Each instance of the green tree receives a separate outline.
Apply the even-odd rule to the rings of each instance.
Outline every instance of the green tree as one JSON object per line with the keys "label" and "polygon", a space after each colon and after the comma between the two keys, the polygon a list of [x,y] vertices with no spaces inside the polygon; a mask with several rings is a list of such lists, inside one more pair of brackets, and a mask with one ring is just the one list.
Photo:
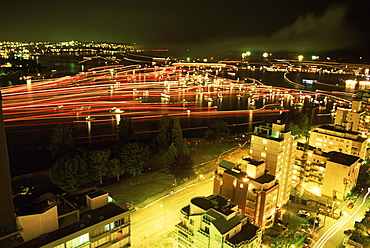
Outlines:
{"label": "green tree", "polygon": [[210,141],[217,142],[221,142],[222,139],[226,139],[230,137],[230,131],[227,123],[224,121],[217,119],[211,119],[211,120],[208,125],[207,129],[205,133],[205,139]]}
{"label": "green tree", "polygon": [[282,248],[288,248],[292,245],[290,244],[294,244],[295,240],[294,239],[290,234],[286,232],[286,233],[277,237],[275,237],[271,238],[270,243],[271,241],[271,247]]}
{"label": "green tree", "polygon": [[305,114],[299,112],[299,111],[295,109],[287,113],[288,112],[286,112],[282,114],[282,123],[287,125],[286,126],[287,130],[293,132],[291,133],[299,136],[297,137],[307,137],[309,133],[310,128],[310,124],[309,119]]}
{"label": "green tree", "polygon": [[87,165],[86,160],[82,156],[78,155],[72,156],[65,156],[60,158],[53,164],[51,172],[50,177],[51,182],[55,184],[59,187],[64,190],[68,190],[80,187],[80,186],[90,181],[89,177]]}
{"label": "green tree", "polygon": [[365,247],[369,247],[370,245],[370,239],[368,235],[366,234],[365,236],[363,232],[357,229],[355,229],[352,233],[350,237],[350,239],[356,242],[361,244]]}
{"label": "green tree", "polygon": [[171,140],[177,150],[178,154],[190,155],[190,151],[188,147],[187,142],[185,138],[183,138],[182,131],[179,119],[177,116],[174,120],[173,126],[171,132]]}
{"label": "green tree", "polygon": [[57,124],[54,128],[53,132],[51,135],[51,144],[49,147],[49,149],[51,153],[52,158],[60,158],[68,155],[72,155],[77,154],[78,150],[76,146],[75,145],[74,139],[72,131],[67,124]]}
{"label": "green tree", "polygon": [[172,170],[171,168],[173,167],[176,160],[177,154],[177,150],[173,143],[172,143],[168,149],[168,150],[165,156],[163,169],[165,173],[166,173],[170,174]]}
{"label": "green tree", "polygon": [[107,174],[109,170],[109,166],[110,160],[111,151],[108,149],[103,149],[105,150],[100,150],[92,151],[90,154],[90,160],[91,170],[96,179],[102,184],[103,183],[103,179]]}
{"label": "green tree", "polygon": [[162,116],[160,120],[158,133],[155,139],[156,147],[157,145],[158,149],[163,151],[167,150],[171,143],[171,121],[168,115],[169,114],[166,114]]}
{"label": "green tree", "polygon": [[119,156],[120,160],[123,165],[125,171],[132,175],[135,175],[143,171],[143,164],[140,160],[141,156],[140,155],[140,147],[138,143],[136,142],[132,142],[134,143],[130,143],[124,144],[120,151]]}
{"label": "green tree", "polygon": [[191,177],[194,173],[193,166],[193,161],[190,155],[180,154],[179,153],[176,157],[176,158],[175,162],[171,168],[171,172],[175,177],[177,179],[183,179]]}
{"label": "green tree", "polygon": [[110,173],[116,177],[118,182],[120,180],[120,176],[124,174],[125,170],[123,165],[119,159],[117,158],[113,158],[110,162]]}
{"label": "green tree", "polygon": [[120,120],[118,127],[118,141],[120,145],[122,145],[136,141],[136,134],[134,129],[133,126],[131,117],[126,117]]}

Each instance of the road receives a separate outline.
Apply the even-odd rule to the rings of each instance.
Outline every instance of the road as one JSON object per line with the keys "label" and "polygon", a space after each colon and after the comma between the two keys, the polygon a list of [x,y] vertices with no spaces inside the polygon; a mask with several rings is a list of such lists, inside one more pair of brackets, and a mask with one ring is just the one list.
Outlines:
{"label": "road", "polygon": [[361,221],[363,218],[367,208],[368,208],[368,204],[370,192],[370,186],[367,192],[363,192],[359,197],[355,203],[353,209],[350,209],[345,206],[342,210],[343,216],[337,220],[327,218],[326,222],[325,227],[319,230],[315,236],[318,238],[313,247],[313,248],[336,247],[343,243],[343,242],[346,237],[346,235],[342,232],[347,229],[353,229],[355,221]]}
{"label": "road", "polygon": [[150,205],[133,213],[131,217],[131,243],[132,247],[165,247],[175,247],[173,238],[167,238],[168,235],[175,230],[175,225],[180,222],[180,212],[182,208],[190,204],[191,199],[198,196],[207,196],[213,194],[213,179],[208,177],[208,178],[202,181],[192,183],[182,190],[169,195]]}

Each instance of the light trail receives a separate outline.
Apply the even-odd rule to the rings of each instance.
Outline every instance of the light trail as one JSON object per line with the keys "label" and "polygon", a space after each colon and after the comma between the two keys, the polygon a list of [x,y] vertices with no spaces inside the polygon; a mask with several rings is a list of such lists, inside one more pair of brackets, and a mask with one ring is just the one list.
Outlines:
{"label": "light trail", "polygon": [[342,213],[345,215],[345,219],[340,221],[336,223],[325,232],[314,245],[313,248],[323,248],[327,241],[335,235],[337,231],[345,225],[360,209],[366,202],[367,198],[370,193],[370,188],[369,186],[368,191],[365,195],[362,202],[355,211],[352,215],[349,215],[345,212]]}

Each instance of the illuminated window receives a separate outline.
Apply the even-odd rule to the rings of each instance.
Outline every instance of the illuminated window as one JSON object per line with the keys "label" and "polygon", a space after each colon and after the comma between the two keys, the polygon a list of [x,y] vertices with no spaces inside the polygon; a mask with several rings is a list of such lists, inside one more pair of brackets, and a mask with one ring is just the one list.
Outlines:
{"label": "illuminated window", "polygon": [[237,180],[235,178],[233,183],[234,187],[236,187],[237,183]]}
{"label": "illuminated window", "polygon": [[316,140],[322,142],[322,139],[320,138],[316,138]]}
{"label": "illuminated window", "polygon": [[266,157],[266,153],[264,152],[262,152],[261,155],[261,157]]}
{"label": "illuminated window", "polygon": [[263,144],[267,144],[267,140],[265,139],[263,139]]}
{"label": "illuminated window", "polygon": [[241,182],[240,187],[241,188],[243,188],[243,184]]}
{"label": "illuminated window", "polygon": [[317,147],[318,146],[322,146],[322,143],[316,142]]}
{"label": "illuminated window", "polygon": [[85,234],[84,234],[78,237],[67,242],[66,243],[66,248],[71,248],[78,247],[85,243],[89,242],[89,234],[87,233]]}

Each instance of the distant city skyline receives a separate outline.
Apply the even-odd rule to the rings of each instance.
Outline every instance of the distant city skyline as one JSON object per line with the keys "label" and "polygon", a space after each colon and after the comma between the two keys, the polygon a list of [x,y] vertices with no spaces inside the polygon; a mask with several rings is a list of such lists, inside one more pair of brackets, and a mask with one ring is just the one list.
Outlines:
{"label": "distant city skyline", "polygon": [[116,1],[102,2],[94,0],[88,2],[82,1],[67,1],[59,2],[40,0],[34,2],[5,2],[2,9],[3,25],[1,32],[1,40],[18,41],[63,41],[73,40],[103,42],[136,43],[139,48],[154,47],[161,47],[179,51],[192,56],[211,56],[217,51],[223,50],[232,51],[257,51],[265,50],[269,52],[286,51],[309,52],[314,53],[341,50],[368,53],[369,34],[366,30],[369,19],[367,13],[369,6],[369,2],[360,0],[324,1],[312,0],[309,4],[290,0],[282,2],[269,0],[261,2],[256,2],[236,0],[227,1],[223,0],[173,1],[164,0],[160,1]]}

